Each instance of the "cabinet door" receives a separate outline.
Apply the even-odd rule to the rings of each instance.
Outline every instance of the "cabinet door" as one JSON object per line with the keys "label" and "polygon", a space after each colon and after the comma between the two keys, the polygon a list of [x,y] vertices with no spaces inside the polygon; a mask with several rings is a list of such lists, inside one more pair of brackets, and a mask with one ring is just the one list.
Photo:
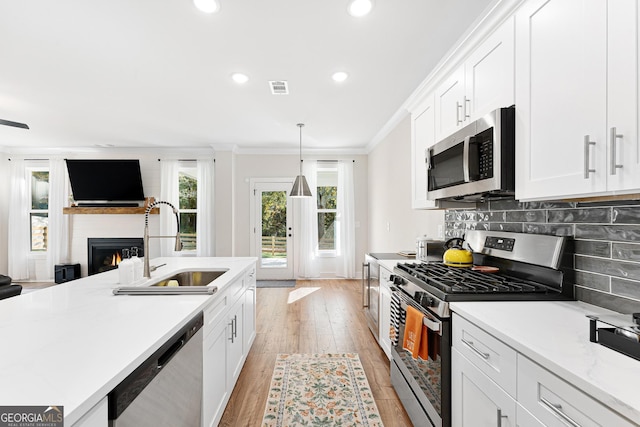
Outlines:
{"label": "cabinet door", "polygon": [[456,350],[452,348],[452,425],[460,427],[478,427],[491,426],[514,427],[516,420],[516,402],[503,390],[492,381]]}
{"label": "cabinet door", "polygon": [[517,404],[516,412],[516,427],[546,427],[541,422],[519,404]]}
{"label": "cabinet door", "polygon": [[607,64],[608,79],[607,130],[608,143],[607,162],[608,168],[607,189],[614,191],[634,190],[640,188],[640,154],[638,136],[638,62],[639,46],[638,23],[640,21],[638,0],[616,0],[608,2],[608,41]]}
{"label": "cabinet door", "polygon": [[216,425],[222,416],[228,398],[229,390],[227,387],[227,328],[225,323],[221,322],[218,327],[215,327],[211,333],[206,336],[203,342],[203,399],[202,403],[203,413],[203,420],[202,425],[206,427],[211,427]]}
{"label": "cabinet door", "polygon": [[512,17],[503,24],[478,47],[474,51],[465,62],[465,92],[462,113],[465,123],[476,119],[498,108],[511,106],[514,102],[514,75],[515,71],[514,42],[515,33],[514,26],[514,18]]}
{"label": "cabinet door", "polygon": [[515,93],[516,115],[516,199],[551,198],[600,192],[606,190],[606,107],[607,103],[606,32],[607,2],[587,0],[529,0],[516,13],[516,78]]}
{"label": "cabinet door", "polygon": [[463,109],[465,89],[464,72],[464,65],[456,70],[442,83],[435,89],[435,114],[436,142],[450,135],[460,128],[463,124]]}
{"label": "cabinet door", "polygon": [[384,278],[386,275],[387,279],[389,274],[388,272],[383,273],[384,268],[381,268],[380,291],[380,311],[379,334],[379,342],[381,347],[389,359],[391,359],[391,342],[390,335],[391,313],[390,307],[391,301],[391,293],[388,280]]}
{"label": "cabinet door", "polygon": [[244,355],[247,355],[256,337],[256,313],[255,309],[256,305],[256,293],[255,280],[253,285],[248,287],[245,293],[244,308],[243,331],[243,351]]}
{"label": "cabinet door", "polygon": [[233,390],[233,388],[242,368],[244,362],[243,341],[244,307],[244,298],[240,298],[236,304],[232,308],[228,317],[227,334],[227,359],[228,363],[227,370],[227,386],[229,390]]}
{"label": "cabinet door", "polygon": [[427,200],[427,169],[428,149],[435,144],[435,123],[434,100],[433,94],[430,94],[418,108],[411,114],[412,126],[412,143],[411,147],[412,171],[412,209],[427,209],[436,207],[436,201]]}

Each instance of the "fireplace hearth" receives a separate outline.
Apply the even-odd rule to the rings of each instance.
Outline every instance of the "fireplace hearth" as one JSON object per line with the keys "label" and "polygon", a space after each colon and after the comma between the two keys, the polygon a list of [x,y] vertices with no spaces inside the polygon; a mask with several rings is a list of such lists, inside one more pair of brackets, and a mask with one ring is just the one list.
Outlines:
{"label": "fireplace hearth", "polygon": [[143,258],[143,238],[87,238],[88,250],[88,276],[117,268],[118,265],[122,258],[122,250],[134,247],[138,248],[138,256]]}

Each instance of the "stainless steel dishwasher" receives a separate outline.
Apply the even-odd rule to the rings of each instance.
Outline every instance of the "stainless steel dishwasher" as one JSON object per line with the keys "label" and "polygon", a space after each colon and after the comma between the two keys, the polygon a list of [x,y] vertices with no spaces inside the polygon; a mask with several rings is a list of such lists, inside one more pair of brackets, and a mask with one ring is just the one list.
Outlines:
{"label": "stainless steel dishwasher", "polygon": [[203,316],[201,312],[116,387],[108,396],[109,414],[109,427],[139,427],[146,426],[163,427],[197,427],[201,425],[202,391],[202,359],[203,333],[201,329],[203,322]]}

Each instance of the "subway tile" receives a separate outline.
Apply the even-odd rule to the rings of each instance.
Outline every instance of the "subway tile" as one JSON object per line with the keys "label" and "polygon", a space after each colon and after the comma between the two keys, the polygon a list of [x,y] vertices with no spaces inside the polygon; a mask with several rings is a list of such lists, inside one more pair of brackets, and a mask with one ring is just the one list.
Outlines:
{"label": "subway tile", "polygon": [[575,207],[575,202],[567,202],[545,201],[541,201],[539,202],[526,202],[524,207],[527,209],[546,209],[567,208],[571,208]]}
{"label": "subway tile", "polygon": [[479,221],[488,222],[490,218],[490,212],[483,212],[479,211],[478,213],[477,211],[477,220]]}
{"label": "subway tile", "polygon": [[491,222],[506,222],[506,211],[491,211],[490,213],[489,211],[489,216],[488,221]]}
{"label": "subway tile", "polygon": [[568,209],[548,210],[548,222],[565,223],[611,223],[611,208],[595,208],[593,209]]}
{"label": "subway tile", "polygon": [[445,213],[444,217],[445,221],[450,222],[455,220],[455,212],[448,210],[446,210]]}
{"label": "subway tile", "polygon": [[635,206],[631,207],[613,207],[613,223],[620,224],[640,224],[640,206]]}
{"label": "subway tile", "polygon": [[474,230],[479,229],[477,228],[478,224],[477,222],[466,222],[465,225],[465,229],[468,230]]}
{"label": "subway tile", "polygon": [[530,223],[523,223],[523,232],[531,234],[541,234],[559,236],[573,236],[573,224],[552,224]]}
{"label": "subway tile", "polygon": [[576,284],[582,286],[607,292],[610,292],[610,282],[611,280],[609,276],[580,271],[575,271],[574,279]]}
{"label": "subway tile", "polygon": [[464,221],[465,219],[465,212],[463,211],[455,211],[455,220],[458,221]]}
{"label": "subway tile", "polygon": [[640,244],[612,243],[612,257],[615,259],[640,262]]}
{"label": "subway tile", "polygon": [[575,253],[585,255],[597,256],[600,257],[611,258],[611,253],[612,251],[610,242],[599,241],[579,240],[575,240],[574,244],[575,246]]}
{"label": "subway tile", "polygon": [[636,281],[619,279],[619,278],[612,277],[611,282],[611,293],[616,295],[628,297],[636,299],[640,299],[640,282]]}
{"label": "subway tile", "polygon": [[517,201],[513,199],[502,199],[500,200],[493,200],[489,202],[490,210],[520,210],[524,209],[524,204]]}
{"label": "subway tile", "polygon": [[[631,313],[640,311],[640,302],[632,299],[621,297],[606,293],[577,286],[575,287],[576,299],[621,313]],[[588,326],[585,323],[585,328]]]}
{"label": "subway tile", "polygon": [[464,214],[464,220],[467,221],[476,221],[477,219],[477,213],[473,211],[465,211]]}
{"label": "subway tile", "polygon": [[604,274],[612,276],[634,280],[640,280],[640,263],[635,263],[612,260],[603,258],[589,257],[578,255],[576,255],[574,261],[576,270],[580,270]]}
{"label": "subway tile", "polygon": [[617,225],[598,225],[576,224],[575,227],[575,237],[577,238],[601,240],[605,240],[627,242],[640,242],[640,230],[637,226]]}
{"label": "subway tile", "polygon": [[520,223],[489,223],[489,230],[492,231],[497,231],[518,232],[522,232],[523,228],[522,224]]}
{"label": "subway tile", "polygon": [[547,222],[546,217],[546,210],[524,210],[522,211],[507,211],[505,216],[507,222]]}

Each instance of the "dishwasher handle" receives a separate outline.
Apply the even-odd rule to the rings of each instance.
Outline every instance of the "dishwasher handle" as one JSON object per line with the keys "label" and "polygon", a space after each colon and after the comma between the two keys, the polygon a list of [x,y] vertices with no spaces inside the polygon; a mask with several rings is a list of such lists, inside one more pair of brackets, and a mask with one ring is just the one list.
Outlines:
{"label": "dishwasher handle", "polygon": [[158,358],[156,367],[158,371],[162,369],[171,359],[185,344],[186,340],[184,338],[172,344],[168,350]]}

